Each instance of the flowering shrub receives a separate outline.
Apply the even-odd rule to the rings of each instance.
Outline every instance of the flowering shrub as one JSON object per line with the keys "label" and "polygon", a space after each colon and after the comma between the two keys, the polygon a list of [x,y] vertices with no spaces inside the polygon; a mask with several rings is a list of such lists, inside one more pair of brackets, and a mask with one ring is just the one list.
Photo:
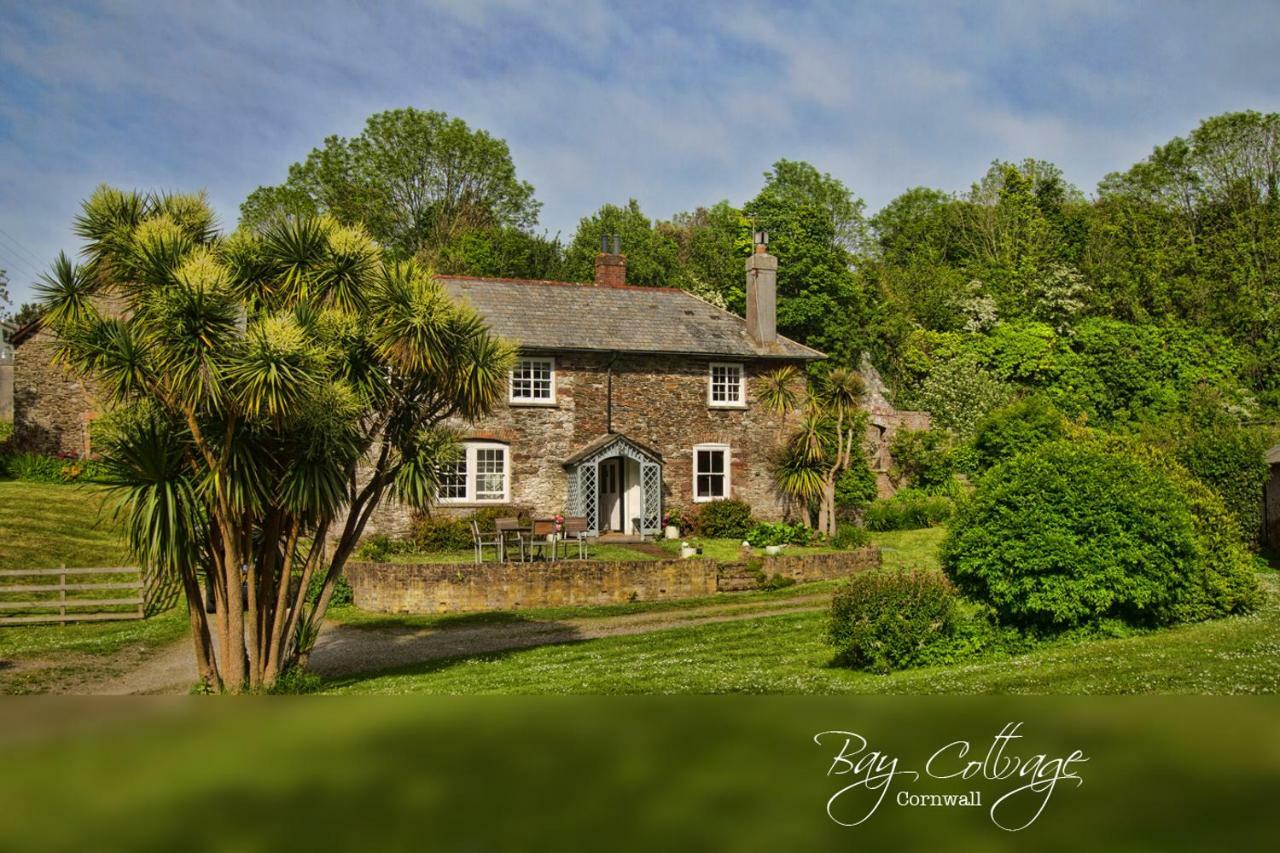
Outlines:
{"label": "flowering shrub", "polygon": [[952,635],[957,621],[957,596],[946,578],[936,572],[878,570],[854,575],[837,590],[831,604],[828,640],[836,649],[836,664],[882,673],[924,663],[927,648]]}

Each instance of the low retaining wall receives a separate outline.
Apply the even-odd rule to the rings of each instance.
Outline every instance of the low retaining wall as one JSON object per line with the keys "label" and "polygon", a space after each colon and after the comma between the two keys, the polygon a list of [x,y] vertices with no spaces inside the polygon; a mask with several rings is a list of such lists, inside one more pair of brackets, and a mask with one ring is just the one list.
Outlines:
{"label": "low retaining wall", "polygon": [[[603,604],[696,597],[757,587],[762,573],[747,566],[722,566],[710,559],[652,561],[587,561],[565,560],[552,563],[498,564],[432,564],[348,563],[345,572],[351,586],[355,605],[367,611],[390,613],[442,613],[518,609],[549,606]],[[803,581],[833,579],[880,565],[880,553],[875,547],[835,554],[763,558],[760,567],[766,577],[777,574]]]}
{"label": "low retaining wall", "polygon": [[851,551],[825,554],[790,556],[766,556],[761,558],[757,566],[742,564],[723,566],[718,581],[718,590],[722,592],[745,591],[757,588],[762,580],[776,575],[802,582],[837,579],[851,575],[855,572],[876,568],[881,565],[881,553],[878,547],[871,546]]}

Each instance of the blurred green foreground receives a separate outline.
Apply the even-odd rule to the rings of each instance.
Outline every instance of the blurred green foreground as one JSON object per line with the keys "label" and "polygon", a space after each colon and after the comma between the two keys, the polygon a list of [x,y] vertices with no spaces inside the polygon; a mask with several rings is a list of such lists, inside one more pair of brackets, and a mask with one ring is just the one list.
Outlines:
{"label": "blurred green foreground", "polygon": [[[101,701],[17,698],[0,704],[0,849],[5,850],[642,850],[1218,850],[1271,847],[1280,829],[1280,702],[1267,698],[1066,698],[534,697],[450,698]],[[1060,783],[1037,821],[1019,833],[994,826],[985,805],[1012,787],[1008,781],[918,782],[912,792],[984,791],[984,808],[910,808],[887,802],[861,827],[841,828],[826,815],[827,799],[853,778],[826,776],[837,745],[813,743],[814,734],[834,729],[858,732],[877,750],[900,758],[901,769],[920,769],[930,754],[956,740],[968,740],[979,759],[1006,723],[1021,722],[1023,738],[1005,754],[1065,756],[1078,748],[1089,760],[1077,767],[1084,784]]]}

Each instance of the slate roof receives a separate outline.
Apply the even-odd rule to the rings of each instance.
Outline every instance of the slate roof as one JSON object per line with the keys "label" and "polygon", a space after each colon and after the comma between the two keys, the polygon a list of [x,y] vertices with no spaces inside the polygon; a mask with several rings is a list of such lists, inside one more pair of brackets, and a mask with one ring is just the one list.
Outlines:
{"label": "slate roof", "polygon": [[525,349],[559,351],[612,351],[799,360],[814,360],[826,357],[822,353],[781,336],[769,347],[758,344],[749,336],[744,319],[676,288],[619,286],[439,275],[438,279],[453,298],[468,302],[499,336],[516,341]]}

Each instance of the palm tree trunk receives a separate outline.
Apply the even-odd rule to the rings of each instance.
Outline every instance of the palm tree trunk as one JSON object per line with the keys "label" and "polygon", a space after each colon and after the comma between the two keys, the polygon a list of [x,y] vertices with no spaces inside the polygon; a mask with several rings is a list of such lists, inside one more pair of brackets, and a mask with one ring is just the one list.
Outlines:
{"label": "palm tree trunk", "polygon": [[200,679],[208,689],[220,690],[222,685],[213,651],[213,647],[207,618],[194,567],[188,567],[179,572],[187,601],[189,621],[193,639],[197,670]]}

